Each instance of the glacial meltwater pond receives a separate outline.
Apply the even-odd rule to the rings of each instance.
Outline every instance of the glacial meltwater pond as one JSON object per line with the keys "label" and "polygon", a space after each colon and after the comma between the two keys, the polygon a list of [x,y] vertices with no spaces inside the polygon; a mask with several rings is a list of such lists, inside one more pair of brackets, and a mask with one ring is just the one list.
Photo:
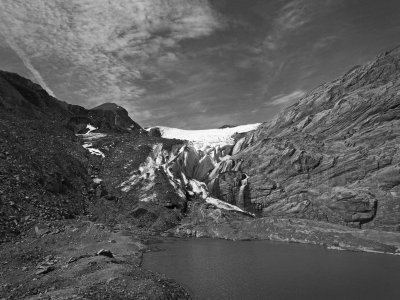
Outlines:
{"label": "glacial meltwater pond", "polygon": [[309,245],[281,243],[266,241],[242,241],[236,242],[213,239],[191,239],[167,242],[158,245],[163,251],[147,253],[144,258],[144,267],[150,270],[163,273],[179,282],[188,289],[195,299],[336,299],[400,299],[400,257],[390,255],[328,250],[322,247]]}

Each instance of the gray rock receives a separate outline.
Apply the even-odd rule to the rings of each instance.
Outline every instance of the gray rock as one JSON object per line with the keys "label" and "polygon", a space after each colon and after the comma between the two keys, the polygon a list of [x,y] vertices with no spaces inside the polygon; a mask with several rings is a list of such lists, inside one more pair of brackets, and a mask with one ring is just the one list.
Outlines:
{"label": "gray rock", "polygon": [[[296,103],[286,109],[271,121],[263,124],[255,132],[249,133],[237,142],[234,148],[232,160],[236,164],[242,159],[242,164],[238,170],[249,175],[248,192],[250,203],[247,207],[261,209],[265,216],[277,215],[313,219],[358,226],[397,230],[400,223],[400,153],[398,146],[400,142],[400,49],[399,48],[378,57],[375,61],[354,69],[335,81],[320,86],[308,93]],[[219,177],[231,167],[226,163],[220,165],[212,171],[210,181]]]}

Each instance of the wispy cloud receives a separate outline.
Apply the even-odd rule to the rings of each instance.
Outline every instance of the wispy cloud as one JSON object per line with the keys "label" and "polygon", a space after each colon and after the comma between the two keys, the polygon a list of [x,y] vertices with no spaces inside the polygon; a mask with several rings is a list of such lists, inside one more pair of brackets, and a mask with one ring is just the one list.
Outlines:
{"label": "wispy cloud", "polygon": [[46,90],[48,94],[54,97],[56,97],[55,93],[50,89],[42,77],[38,70],[34,67],[29,58],[23,50],[16,44],[11,40],[9,40],[6,36],[5,40],[8,45],[16,53],[21,60],[24,65],[31,73],[39,85],[40,85]]}
{"label": "wispy cloud", "polygon": [[327,36],[323,37],[316,42],[315,42],[313,46],[314,50],[317,50],[322,49],[327,47],[337,40],[338,38],[337,36],[331,35],[332,36]]}
{"label": "wispy cloud", "polygon": [[266,106],[287,105],[285,104],[292,103],[305,95],[305,92],[301,90],[296,90],[289,94],[280,94],[273,97],[270,102],[265,103]]}
{"label": "wispy cloud", "polygon": [[264,41],[264,46],[269,50],[276,50],[282,46],[283,41],[287,34],[292,33],[306,24],[311,21],[311,15],[307,13],[309,2],[302,0],[292,0],[281,8],[277,16],[274,20],[272,24],[272,29]]}
{"label": "wispy cloud", "polygon": [[282,8],[279,16],[276,21],[276,25],[278,26],[281,31],[291,31],[296,29],[304,25],[309,22],[310,18],[307,14],[306,5],[307,3],[303,0],[293,0],[286,5]]}
{"label": "wispy cloud", "polygon": [[[313,1],[309,0],[290,0],[280,8],[276,16],[271,23],[272,28],[263,43],[266,49],[271,50],[276,50],[286,45],[288,36],[292,34],[296,33],[314,20],[317,12],[321,14],[328,12],[333,8],[343,4],[344,0],[317,0]],[[324,40],[321,40],[321,43],[316,45],[316,47],[320,46],[324,46],[334,40],[333,37],[328,37]]]}
{"label": "wispy cloud", "polygon": [[[162,65],[172,63],[178,59],[174,52],[181,40],[206,36],[223,27],[224,23],[212,9],[207,0],[151,0],[120,0],[116,1],[102,0],[55,0],[43,1],[1,0],[0,5],[0,31],[7,39],[10,45],[24,61],[25,66],[30,69],[39,83],[51,91],[39,72],[42,64],[62,66],[64,89],[69,89],[82,98],[86,98],[86,103],[90,106],[105,101],[112,101],[129,105],[131,110],[135,110],[132,101],[144,95],[147,91],[142,83],[145,73],[151,73],[152,77],[162,79],[163,75],[159,68],[151,72],[151,67],[161,57],[158,63]],[[35,69],[31,61],[37,62]],[[51,85],[52,78],[46,81]]]}

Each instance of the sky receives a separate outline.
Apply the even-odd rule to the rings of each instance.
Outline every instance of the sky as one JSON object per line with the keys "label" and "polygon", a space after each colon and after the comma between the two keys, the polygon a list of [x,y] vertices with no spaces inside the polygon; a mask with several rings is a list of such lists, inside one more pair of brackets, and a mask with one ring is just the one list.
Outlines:
{"label": "sky", "polygon": [[18,73],[38,83],[52,95],[61,100],[91,108],[106,102],[113,102],[126,108],[132,118],[144,127],[158,125],[190,129],[213,128],[228,124],[236,125],[269,121],[280,111],[320,84],[334,79],[354,66],[368,62],[380,53],[400,45],[400,1],[396,0],[113,0],[0,0],[0,69]]}

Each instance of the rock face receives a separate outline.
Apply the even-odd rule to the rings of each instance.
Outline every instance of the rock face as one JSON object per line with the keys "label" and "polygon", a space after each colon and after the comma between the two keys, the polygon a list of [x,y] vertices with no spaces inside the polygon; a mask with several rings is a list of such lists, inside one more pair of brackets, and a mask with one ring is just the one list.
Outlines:
{"label": "rock face", "polygon": [[89,118],[96,120],[96,122],[99,122],[99,126],[93,125],[101,129],[107,129],[109,130],[115,128],[127,129],[126,128],[137,130],[142,128],[130,118],[127,111],[122,107],[114,103],[105,103],[90,110],[88,114]]}
{"label": "rock face", "polygon": [[211,180],[208,184],[208,188],[212,196],[222,200],[228,203],[233,204],[241,208],[244,208],[250,204],[246,202],[248,199],[248,191],[247,176],[239,171],[228,171],[220,174]]}
{"label": "rock face", "polygon": [[84,130],[88,124],[92,125],[103,132],[125,132],[128,130],[141,130],[141,127],[129,117],[128,112],[123,108],[113,103],[106,103],[89,110],[76,105],[69,105],[68,109],[71,115],[67,122],[67,126],[74,130],[76,132],[83,133],[82,130]]}
{"label": "rock face", "polygon": [[375,61],[363,66],[356,67],[335,81],[320,86],[303,97],[296,103],[286,109],[273,120],[260,126],[255,132],[248,134],[237,142],[233,150],[233,160],[242,164],[239,170],[249,175],[248,208],[258,209],[264,216],[277,215],[292,216],[358,226],[372,227],[390,230],[400,230],[400,61],[400,48],[379,56]]}
{"label": "rock face", "polygon": [[155,128],[151,128],[149,131],[149,135],[155,137],[161,137],[162,135],[162,134],[159,128],[157,127],[153,127]]}

